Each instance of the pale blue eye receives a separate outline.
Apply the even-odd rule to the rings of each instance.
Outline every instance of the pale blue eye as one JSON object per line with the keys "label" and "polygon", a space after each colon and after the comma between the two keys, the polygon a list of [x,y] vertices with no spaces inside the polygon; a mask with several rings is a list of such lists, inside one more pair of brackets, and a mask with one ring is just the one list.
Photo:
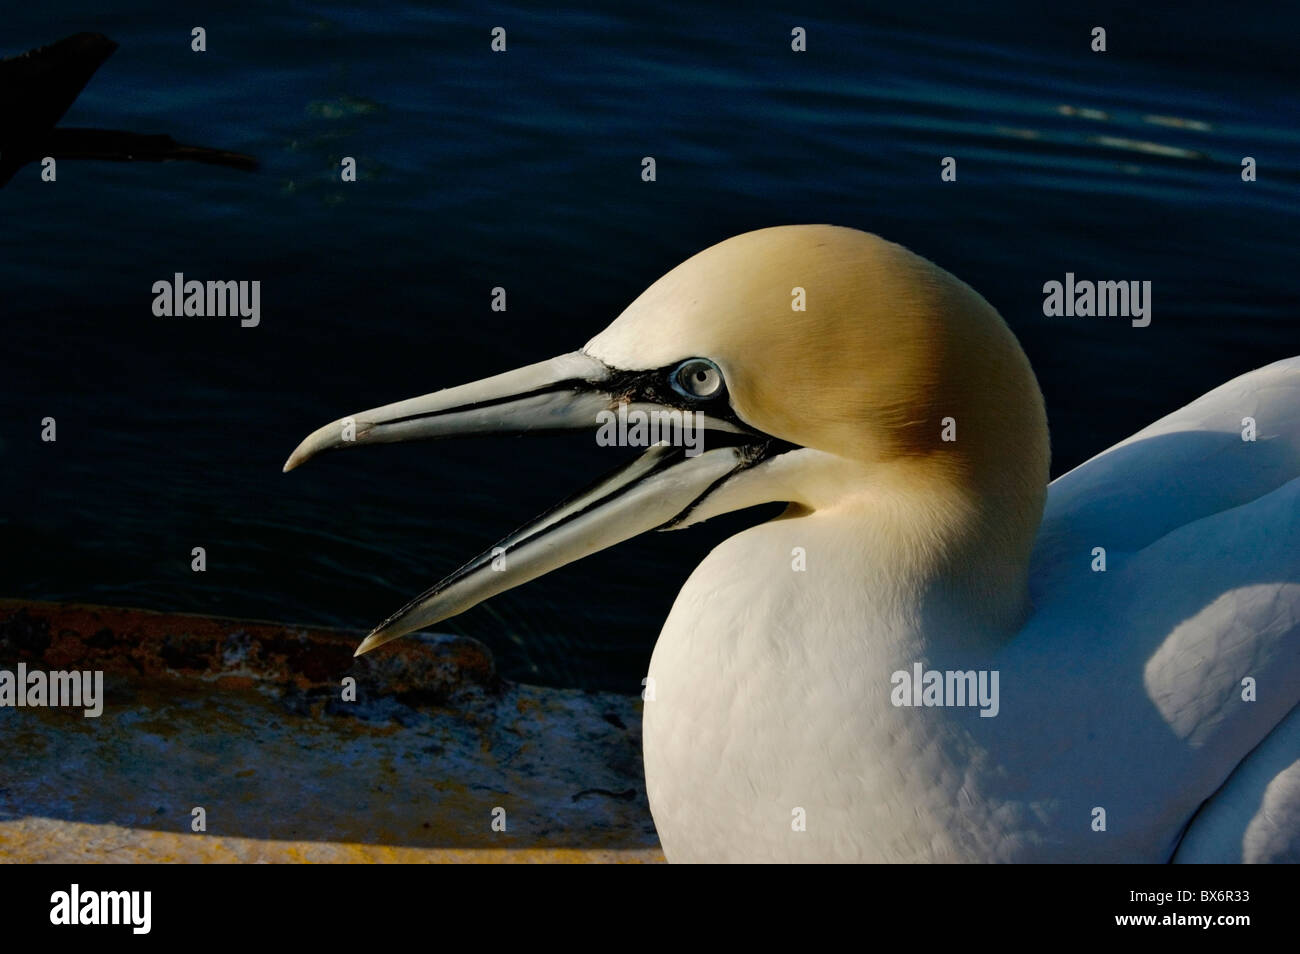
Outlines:
{"label": "pale blue eye", "polygon": [[720,395],[724,389],[723,377],[719,368],[711,361],[701,358],[692,358],[681,363],[672,373],[670,377],[671,386],[681,395],[694,399],[708,399]]}

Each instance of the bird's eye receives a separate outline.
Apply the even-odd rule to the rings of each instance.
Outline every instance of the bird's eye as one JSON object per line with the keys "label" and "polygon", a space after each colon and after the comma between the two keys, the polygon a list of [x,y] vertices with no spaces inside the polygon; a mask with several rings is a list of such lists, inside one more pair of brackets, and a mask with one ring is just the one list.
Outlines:
{"label": "bird's eye", "polygon": [[700,358],[692,358],[681,363],[672,373],[670,377],[671,386],[679,393],[689,398],[698,399],[708,399],[720,395],[724,390],[724,381],[720,370],[711,360]]}

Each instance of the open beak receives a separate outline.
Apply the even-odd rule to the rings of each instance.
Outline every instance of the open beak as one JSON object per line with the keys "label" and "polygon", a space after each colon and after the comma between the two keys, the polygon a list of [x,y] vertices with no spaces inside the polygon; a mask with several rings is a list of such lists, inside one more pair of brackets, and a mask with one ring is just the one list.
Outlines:
{"label": "open beak", "polygon": [[[731,419],[700,412],[705,431],[716,436],[717,445],[692,455],[682,446],[659,444],[511,534],[402,607],[370,633],[355,652],[358,656],[387,642],[466,611],[482,601],[574,561],[645,532],[678,524],[711,492],[733,474],[766,458],[778,442]],[[283,467],[286,472],[325,451],[368,444],[496,433],[502,434],[573,429],[596,429],[599,415],[627,404],[630,410],[673,412],[682,410],[662,405],[661,372],[620,372],[579,351],[483,380],[355,414],[318,429],[301,443]]]}

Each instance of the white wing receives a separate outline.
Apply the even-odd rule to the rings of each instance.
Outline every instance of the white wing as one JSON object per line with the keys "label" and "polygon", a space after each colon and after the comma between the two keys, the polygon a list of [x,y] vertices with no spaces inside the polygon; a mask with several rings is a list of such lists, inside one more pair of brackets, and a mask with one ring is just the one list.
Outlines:
{"label": "white wing", "polygon": [[[1300,476],[1300,359],[1298,355],[1231,380],[1052,481],[1035,553],[1030,583],[1036,592],[1049,591],[1072,571],[1073,557],[1081,547],[1105,538],[1110,544],[1107,555],[1136,552],[1179,527],[1254,501]],[[1242,440],[1247,418],[1254,422],[1254,441]]]}
{"label": "white wing", "polygon": [[1296,707],[1237,768],[1227,782],[1197,814],[1182,841],[1174,860],[1180,863],[1268,862],[1275,863],[1300,863],[1300,707]]}
{"label": "white wing", "polygon": [[[1169,787],[1162,810],[1168,825],[1189,825],[1177,860],[1294,860],[1300,840],[1300,716],[1293,711],[1300,702],[1300,358],[1291,358],[1235,379],[1141,431],[1053,482],[1031,568],[1031,590],[1045,620],[1091,619],[1105,621],[1090,652],[1113,658],[1116,682],[1140,662],[1144,700],[1115,699],[1114,731],[1141,734],[1153,716],[1164,725],[1138,748],[1148,753],[1147,764],[1132,765],[1131,795]],[[1097,548],[1105,548],[1106,578],[1091,572]]]}

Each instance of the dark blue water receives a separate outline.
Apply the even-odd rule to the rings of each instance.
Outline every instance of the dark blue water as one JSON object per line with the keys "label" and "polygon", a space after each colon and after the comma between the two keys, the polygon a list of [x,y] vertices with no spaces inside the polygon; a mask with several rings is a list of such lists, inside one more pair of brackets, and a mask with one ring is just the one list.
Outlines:
{"label": "dark blue water", "polygon": [[[662,272],[701,248],[752,227],[822,220],[876,231],[931,258],[981,290],[1019,333],[1047,395],[1057,474],[1233,375],[1300,351],[1296,249],[1300,210],[1294,41],[1300,15],[1252,7],[1042,9],[1043,5],[887,4],[734,13],[726,3],[675,10],[654,3],[534,10],[509,4],[228,3],[193,11],[157,1],[9,5],[0,32],[0,54],[13,54],[81,30],[101,31],[122,44],[67,115],[63,124],[129,129],[258,155],[258,174],[202,166],[63,162],[52,186],[30,166],[0,192],[0,595],[74,600],[367,628],[446,572],[610,465],[587,437],[404,445],[324,458],[287,477],[279,465],[305,433],[341,415],[578,348]],[[443,627],[486,640],[509,676],[550,684],[636,689],[663,616],[690,569],[713,544],[761,514],[633,541],[493,600]],[[1152,281],[1153,323],[1042,317],[1042,286],[1071,270],[1081,277]],[[153,317],[151,283],[180,271],[194,278],[262,281],[262,323]],[[358,158],[360,182],[338,182],[340,157]],[[958,157],[958,182],[939,181],[939,158]],[[489,30],[507,27],[508,53],[489,52]],[[1089,51],[1089,30],[1107,27],[1109,52]],[[489,290],[507,287],[509,312],[489,311]],[[189,29],[207,28],[209,52],[190,52]],[[808,29],[808,53],[789,51],[793,25]],[[190,572],[191,547],[207,547],[208,572]],[[57,444],[39,441],[42,417],[57,418]],[[641,182],[640,159],[657,157],[658,182]],[[1241,157],[1257,158],[1259,181],[1241,182]]]}

